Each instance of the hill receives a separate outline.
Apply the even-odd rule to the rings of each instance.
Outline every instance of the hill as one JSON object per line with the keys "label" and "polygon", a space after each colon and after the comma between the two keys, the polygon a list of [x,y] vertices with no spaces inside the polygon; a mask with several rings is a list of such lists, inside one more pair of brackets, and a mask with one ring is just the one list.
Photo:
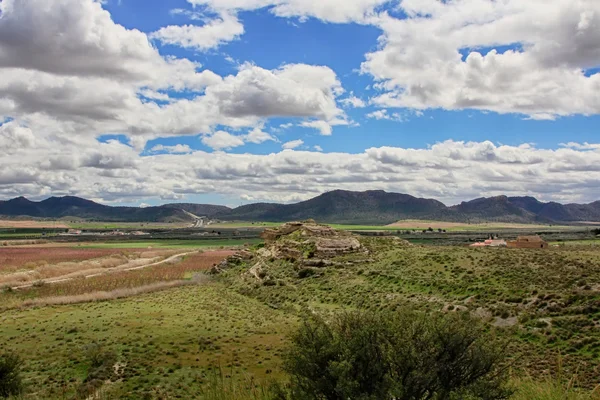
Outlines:
{"label": "hill", "polygon": [[336,190],[299,203],[286,205],[265,203],[248,205],[236,208],[226,215],[220,215],[224,218],[243,220],[271,221],[276,222],[295,220],[315,219],[321,222],[332,223],[373,224],[387,224],[403,218],[424,218],[434,213],[447,209],[444,204],[436,200],[417,198],[406,194],[390,193],[383,191],[373,191],[357,192]]}
{"label": "hill", "polygon": [[581,221],[600,222],[600,201],[588,204],[562,204],[554,202],[543,203],[532,197],[513,197],[501,196],[474,199],[449,207],[434,199],[418,198],[410,195],[380,191],[368,191],[360,192],[335,190],[305,201],[293,204],[258,203],[246,205],[233,209],[218,205],[185,203],[167,204],[162,206],[142,208],[134,207],[111,207],[73,196],[54,197],[38,202],[31,201],[23,197],[0,202],[0,216],[16,217],[25,216],[40,218],[51,218],[76,217],[90,220],[124,222],[170,222],[189,221],[193,219],[188,213],[201,217],[224,220],[279,222],[312,219],[326,223],[384,225],[404,219],[432,220],[467,223],[493,222],[567,224]]}
{"label": "hill", "polygon": [[160,207],[149,207],[145,208],[133,207],[113,207],[104,205],[88,200],[71,196],[53,197],[39,202],[35,202],[22,197],[6,201],[0,201],[0,215],[11,217],[26,216],[40,218],[53,218],[76,217],[91,220],[123,222],[174,222],[191,220],[189,216],[179,209]]}

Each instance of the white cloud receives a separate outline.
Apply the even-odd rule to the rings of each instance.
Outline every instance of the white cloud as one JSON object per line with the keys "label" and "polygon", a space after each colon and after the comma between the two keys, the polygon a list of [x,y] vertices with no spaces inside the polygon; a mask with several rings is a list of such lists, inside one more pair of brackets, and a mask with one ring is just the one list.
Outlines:
{"label": "white cloud", "polygon": [[366,107],[366,103],[361,99],[353,95],[349,96],[351,97],[345,98],[340,100],[340,103],[344,105],[345,107],[362,108]]}
{"label": "white cloud", "polygon": [[[425,109],[431,108],[488,110],[503,113],[521,113],[536,119],[548,119],[575,114],[600,114],[600,73],[587,77],[583,70],[600,65],[600,2],[593,0],[533,0],[529,1],[513,0],[498,1],[478,0],[443,2],[431,0],[405,0],[399,5],[409,19],[396,19],[384,13],[369,20],[384,31],[379,49],[367,55],[361,71],[372,75],[378,82],[377,87],[385,92],[373,99],[373,103],[386,107]],[[519,45],[518,49],[501,52],[493,49],[503,45]],[[466,57],[462,58],[461,51],[466,52]]]}
{"label": "white cloud", "polygon": [[281,17],[297,17],[301,19],[312,17],[325,21],[338,23],[355,22],[364,22],[369,16],[373,14],[375,8],[389,1],[390,0],[188,0],[188,2],[194,5],[207,5],[216,10],[254,10],[269,7],[271,13]]}
{"label": "white cloud", "polygon": [[226,77],[221,85],[215,85],[207,88],[207,96],[217,102],[223,114],[231,116],[259,116],[264,117],[283,116],[307,117],[312,116],[327,120],[333,119],[344,114],[336,105],[336,96],[343,92],[341,85],[334,72],[328,67],[306,65],[302,64],[288,64],[279,69],[271,71],[248,64],[243,66],[238,75]]}
{"label": "white cloud", "polygon": [[35,137],[31,129],[23,126],[19,126],[14,120],[0,125],[0,152],[8,152],[17,151],[21,149],[26,149],[32,147],[35,143]]}
{"label": "white cloud", "polygon": [[243,146],[245,143],[243,139],[239,137],[224,131],[218,131],[202,138],[202,143],[216,150],[230,149],[236,147]]}
{"label": "white cloud", "polygon": [[258,128],[255,128],[245,136],[245,141],[250,143],[259,144],[268,141],[277,141],[273,136],[268,133],[257,127]]}
{"label": "white cloud", "polygon": [[283,149],[287,150],[294,149],[298,147],[303,145],[305,143],[301,140],[294,140],[284,143],[282,146]]}
{"label": "white cloud", "polygon": [[321,135],[328,136],[332,134],[332,128],[330,124],[324,121],[305,121],[300,124],[300,126],[310,128],[317,129],[320,133]]}
{"label": "white cloud", "polygon": [[[379,189],[441,199],[450,204],[480,196],[509,195],[531,195],[547,200],[566,202],[589,202],[600,199],[600,152],[594,151],[600,144],[588,143],[581,146],[591,149],[563,148],[557,150],[539,149],[531,145],[514,146],[498,145],[488,142],[468,142],[444,141],[425,149],[390,147],[372,148],[360,153],[327,153],[299,150],[305,144],[295,140],[285,146],[294,150],[262,155],[196,151],[188,154],[170,154],[161,152],[143,156],[133,149],[116,141],[101,143],[87,137],[70,142],[57,137],[39,138],[35,133],[36,142],[15,152],[0,152],[0,198],[70,194],[106,201],[125,200],[130,203],[155,199],[183,199],[187,194],[216,193],[233,199],[248,194],[259,200],[289,201],[308,198],[323,192],[336,189],[356,190]],[[205,137],[215,141],[222,136],[222,142],[214,145],[219,148],[244,144],[239,137],[226,133]]]}
{"label": "white cloud", "polygon": [[[189,60],[161,56],[144,33],[114,23],[109,13],[94,0],[22,0],[1,3],[7,8],[0,21],[0,117],[8,116],[29,127],[39,135],[90,136],[114,132],[127,134],[138,150],[146,140],[163,136],[209,134],[219,125],[235,129],[255,127],[269,117],[306,117],[328,120],[345,118],[335,101],[344,91],[334,72],[329,67],[298,64],[286,65],[274,70],[268,70],[252,65],[243,65],[236,75],[222,77]],[[172,95],[172,91],[186,92],[184,97]]]}
{"label": "white cloud", "polygon": [[206,21],[204,25],[200,26],[194,25],[171,25],[160,29],[150,35],[150,38],[158,40],[164,45],[172,45],[204,51],[218,47],[223,44],[238,39],[244,32],[244,28],[235,15],[224,13],[216,19]]}
{"label": "white cloud", "polygon": [[388,114],[388,110],[384,109],[380,110],[377,110],[373,112],[366,114],[366,117],[369,118],[379,120],[388,120],[402,122],[403,120],[402,116],[398,113],[396,113]]}
{"label": "white cloud", "polygon": [[562,147],[579,150],[600,150],[600,144],[591,144],[586,142],[584,143],[569,142],[567,143],[561,143],[560,146]]}
{"label": "white cloud", "polygon": [[313,146],[314,149],[319,152],[323,152],[323,150],[321,146],[317,145]]}
{"label": "white cloud", "polygon": [[161,144],[153,146],[150,150],[152,152],[165,152],[171,154],[184,154],[191,153],[193,150],[188,146],[190,145],[185,145],[179,144],[171,146],[165,145],[159,145]]}

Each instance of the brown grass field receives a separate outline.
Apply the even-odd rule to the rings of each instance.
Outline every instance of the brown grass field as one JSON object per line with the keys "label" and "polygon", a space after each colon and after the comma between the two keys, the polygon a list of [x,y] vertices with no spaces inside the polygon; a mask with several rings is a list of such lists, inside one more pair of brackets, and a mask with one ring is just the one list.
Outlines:
{"label": "brown grass field", "polygon": [[[195,273],[207,270],[234,252],[226,250],[186,253],[182,253],[181,250],[143,251],[123,253],[121,249],[109,251],[109,255],[99,258],[65,262],[54,264],[44,264],[25,272],[0,272],[0,286],[17,288],[10,297],[11,301],[0,301],[0,309],[9,309],[18,306],[64,304],[113,299],[196,283],[197,279]],[[94,255],[106,255],[101,252]]]}
{"label": "brown grass field", "polygon": [[24,220],[0,220],[0,228],[49,228],[66,229],[70,227],[63,222],[57,221],[46,221]]}

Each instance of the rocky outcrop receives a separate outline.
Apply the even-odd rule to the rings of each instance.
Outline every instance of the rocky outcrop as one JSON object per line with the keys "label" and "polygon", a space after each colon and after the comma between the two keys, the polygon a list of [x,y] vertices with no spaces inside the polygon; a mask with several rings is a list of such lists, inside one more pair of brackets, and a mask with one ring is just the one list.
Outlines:
{"label": "rocky outcrop", "polygon": [[340,255],[362,251],[366,251],[361,244],[357,237],[348,232],[336,230],[328,226],[315,223],[312,219],[307,221],[287,223],[276,229],[268,229],[261,235],[265,242],[265,249],[263,253],[269,252],[272,257],[282,258],[292,260],[298,260],[318,258],[322,259],[335,257]]}
{"label": "rocky outcrop", "polygon": [[[220,264],[213,267],[213,272],[218,273],[230,267],[243,264],[251,267],[247,275],[259,280],[263,279],[262,275],[268,276],[267,272],[269,263],[275,260],[285,260],[294,263],[296,267],[313,268],[340,267],[351,265],[355,263],[367,262],[371,259],[354,260],[336,259],[334,258],[349,254],[359,254],[368,255],[370,250],[361,243],[358,236],[348,232],[334,229],[326,225],[321,225],[312,220],[300,222],[292,222],[284,224],[278,228],[266,229],[262,235],[265,245],[254,252],[244,251],[229,257]],[[411,245],[402,239],[391,237],[391,244],[401,247]]]}

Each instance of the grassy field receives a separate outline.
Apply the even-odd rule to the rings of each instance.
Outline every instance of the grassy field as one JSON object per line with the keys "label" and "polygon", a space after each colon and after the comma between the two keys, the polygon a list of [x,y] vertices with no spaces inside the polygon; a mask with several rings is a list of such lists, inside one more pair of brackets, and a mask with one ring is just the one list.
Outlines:
{"label": "grassy field", "polygon": [[[306,311],[327,314],[343,310],[393,310],[409,307],[424,310],[466,311],[476,315],[511,343],[509,350],[513,378],[522,390],[514,399],[593,399],[589,396],[578,397],[572,387],[593,390],[600,382],[600,252],[593,246],[556,247],[547,250],[473,249],[455,246],[406,246],[387,238],[365,237],[360,239],[369,252],[336,257],[334,266],[307,269],[292,261],[270,257],[240,261],[218,277],[202,273],[229,253],[195,253],[140,270],[112,270],[107,274],[14,290],[0,289],[0,350],[13,349],[25,358],[25,379],[28,386],[27,399],[88,398],[97,391],[106,399],[203,399],[206,387],[218,375],[227,380],[258,383],[284,378],[279,364],[286,334],[295,328],[299,317]],[[160,248],[157,241],[137,242],[139,247],[132,249],[132,243],[99,243],[94,247],[63,248],[77,253],[62,256],[43,247],[30,247],[20,259],[22,269],[45,267],[54,272],[68,259],[88,269],[90,260],[118,259],[130,263],[164,257],[200,248],[198,242],[228,247],[232,241],[173,241]],[[94,351],[108,360],[107,376],[94,380],[91,365]],[[572,395],[546,396],[566,386]],[[248,272],[259,260],[263,271],[256,276]]]}
{"label": "grassy field", "polygon": [[[452,232],[500,230],[537,230],[541,229],[566,230],[581,229],[580,227],[553,225],[527,224],[503,223],[487,223],[473,224],[423,220],[404,220],[393,224],[387,225],[363,225],[341,224],[328,224],[336,229],[354,231],[391,231],[389,232],[412,230],[421,231],[430,228],[435,230],[442,229],[448,232]],[[246,222],[241,221],[237,222],[222,223],[210,225],[210,227],[233,228],[261,228],[278,227],[282,223],[264,222]]]}
{"label": "grassy field", "polygon": [[[424,220],[404,220],[388,225],[363,225],[341,224],[330,224],[339,230],[370,231],[422,230],[430,228],[436,229],[444,229],[449,232],[476,231],[513,229],[533,230],[537,229],[570,230],[575,228],[571,226],[504,223],[482,223],[474,224]],[[177,223],[103,222],[73,221],[62,220],[58,221],[18,221],[0,220],[0,228],[68,228],[86,230],[143,230],[160,229],[164,230],[189,228],[193,223],[175,222]],[[278,222],[259,222],[233,221],[211,224],[207,228],[219,229],[217,228],[232,229],[252,228],[259,229],[277,227],[283,224]]]}
{"label": "grassy field", "polygon": [[326,312],[336,309],[363,309],[372,310],[414,307],[424,310],[468,311],[482,318],[500,329],[502,334],[511,339],[515,368],[539,377],[548,372],[558,370],[558,361],[564,354],[563,370],[569,377],[579,373],[579,383],[592,388],[599,384],[600,327],[600,252],[592,248],[556,248],[545,251],[509,249],[472,249],[460,247],[413,246],[400,248],[376,238],[362,238],[373,250],[368,256],[362,255],[340,257],[339,262],[352,262],[344,267],[316,268],[303,275],[293,264],[283,260],[267,261],[266,274],[275,285],[261,285],[238,278],[246,267],[241,266],[227,273],[222,279],[237,290],[281,309],[299,309],[303,307]]}
{"label": "grassy field", "polygon": [[65,222],[69,227],[74,229],[89,230],[102,230],[106,229],[111,230],[130,230],[165,229],[177,229],[190,227],[192,223],[179,222],[175,223],[159,223],[143,222],[145,223],[135,222],[130,223],[124,222],[96,222],[79,221],[75,222]]}
{"label": "grassy field", "polygon": [[531,224],[505,223],[478,223],[474,224],[437,221],[417,220],[403,220],[386,226],[388,228],[403,230],[421,230],[431,228],[436,229],[444,229],[450,232],[455,231],[470,231],[503,230],[507,229],[516,230],[520,229],[527,230],[546,229],[550,228],[554,230],[567,230],[578,229],[571,226]]}
{"label": "grassy field", "polygon": [[600,239],[591,239],[589,240],[574,240],[570,241],[554,242],[550,243],[553,245],[564,246],[600,246]]}
{"label": "grassy field", "polygon": [[132,298],[107,302],[5,311],[0,317],[0,348],[16,350],[26,361],[25,381],[35,393],[32,398],[41,399],[71,398],[77,391],[87,393],[83,382],[88,375],[91,362],[88,353],[90,347],[99,346],[103,351],[116,354],[118,359],[116,382],[104,387],[105,398],[120,399],[163,398],[199,398],[201,388],[220,367],[233,378],[251,374],[258,380],[272,376],[271,372],[277,370],[279,351],[283,337],[295,320],[292,316],[224,288],[210,283],[200,286],[179,288]]}

